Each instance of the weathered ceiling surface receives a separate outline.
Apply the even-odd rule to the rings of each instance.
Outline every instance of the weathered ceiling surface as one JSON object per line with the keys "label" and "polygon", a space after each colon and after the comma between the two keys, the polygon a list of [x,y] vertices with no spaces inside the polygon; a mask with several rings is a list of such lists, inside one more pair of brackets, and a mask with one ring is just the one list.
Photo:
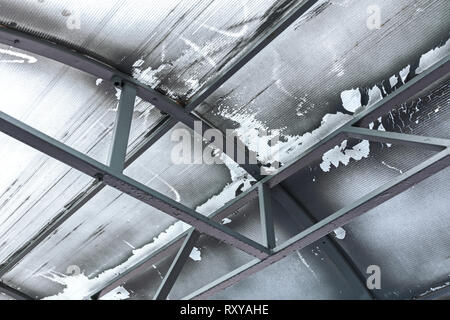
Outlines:
{"label": "weathered ceiling surface", "polygon": [[[0,283],[11,291],[0,290],[0,300],[23,297],[37,299],[151,299],[155,297],[230,299],[394,299],[426,298],[448,289],[450,281],[450,203],[448,198],[450,170],[447,166],[429,178],[420,180],[395,197],[389,196],[328,234],[287,253],[284,259],[275,258],[278,248],[316,224],[394,181],[400,181],[419,166],[448,151],[450,135],[450,82],[448,68],[450,53],[450,1],[435,0],[399,0],[239,1],[231,0],[109,1],[0,0],[0,121],[8,115],[107,166],[124,89],[75,66],[82,55],[117,72],[124,82],[133,79],[148,91],[166,95],[178,115],[160,111],[157,102],[136,97],[132,115],[124,175],[188,209],[207,216],[228,208],[230,201],[246,200],[216,217],[221,226],[264,245],[257,180],[233,161],[217,164],[174,164],[171,157],[176,144],[172,133],[182,130],[190,134],[193,146],[198,140],[189,123],[176,122],[177,115],[189,116],[223,132],[231,129],[265,167],[281,163],[282,172],[290,171],[275,186],[265,179],[260,183],[270,187],[276,248],[262,261],[219,239],[202,233],[192,247],[182,245],[191,226],[132,195],[57,160],[11,137],[7,129],[0,127]],[[340,136],[313,160],[296,166],[302,157],[360,115],[363,120],[354,123],[388,139],[376,142],[360,137]],[[35,49],[37,42],[79,54],[70,67],[51,56],[52,50]],[[381,288],[370,290],[366,285],[368,266],[378,266],[381,271]],[[38,41],[26,51],[20,42],[7,40],[9,34],[30,37]],[[447,148],[422,148],[433,142],[415,141],[422,136],[438,138]],[[392,98],[396,102],[365,124],[363,119]],[[180,271],[166,296],[160,293],[173,269]],[[191,249],[180,270],[175,267],[177,250]],[[419,87],[440,69],[447,70],[436,80]],[[367,25],[378,12],[381,21],[378,27]],[[276,145],[268,140],[279,135]],[[417,83],[419,90],[406,91]]]}

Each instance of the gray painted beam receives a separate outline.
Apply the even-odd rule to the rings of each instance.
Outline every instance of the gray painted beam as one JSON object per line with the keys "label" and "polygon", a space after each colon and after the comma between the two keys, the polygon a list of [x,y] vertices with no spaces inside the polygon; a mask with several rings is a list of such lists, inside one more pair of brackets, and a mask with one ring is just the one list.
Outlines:
{"label": "gray painted beam", "polygon": [[[156,263],[165,259],[175,252],[180,246],[186,236],[195,229],[191,228],[173,239],[163,246],[155,251],[122,274],[117,275],[117,277],[109,282],[98,292],[93,295],[97,295],[100,297],[113,290],[124,283],[149,269]],[[218,210],[207,216],[215,221],[220,221],[229,216],[248,202],[258,197],[257,189],[251,189],[253,190],[247,193],[243,193],[228,203],[225,207]]]}
{"label": "gray painted beam", "polygon": [[267,185],[263,184],[259,184],[258,188],[259,202],[260,220],[262,231],[262,236],[263,244],[270,249],[273,249],[276,245],[274,225],[273,218],[271,198],[271,190]]}
{"label": "gray painted beam", "polygon": [[440,151],[450,146],[450,139],[445,139],[404,134],[393,132],[389,132],[349,126],[344,128],[345,133],[350,137],[358,139],[367,139],[371,141],[404,145],[414,147],[420,147],[428,149],[435,151]]}
{"label": "gray painted beam", "polygon": [[390,182],[378,188],[354,203],[339,210],[330,216],[315,224],[275,249],[273,254],[266,258],[260,261],[254,260],[248,264],[240,268],[187,296],[183,299],[206,299],[218,292],[257,272],[291,254],[297,250],[300,250],[325,236],[337,228],[345,225],[355,218],[378,206],[434,174],[446,168],[450,165],[450,150],[446,149],[414,168],[395,178]]}
{"label": "gray painted beam", "polygon": [[136,88],[131,84],[124,82],[122,85],[114,129],[112,145],[110,150],[109,159],[109,165],[112,170],[119,173],[122,173],[125,167],[126,156],[132,121],[136,97]]}
{"label": "gray painted beam", "polygon": [[18,290],[15,289],[7,285],[2,282],[0,282],[0,293],[3,293],[12,298],[15,300],[34,300],[34,299]]}
{"label": "gray painted beam", "polygon": [[[447,76],[450,70],[450,58],[447,59],[436,65],[420,75],[416,77],[399,89],[378,103],[360,113],[340,128],[332,132],[323,138],[314,145],[306,150],[301,154],[291,163],[280,169],[276,175],[264,178],[260,183],[267,183],[272,188],[276,186],[280,183],[306,166],[347,138],[344,129],[364,122],[365,118],[377,119],[378,118],[396,106],[401,104],[417,93],[428,87],[433,83]],[[243,205],[257,197],[257,193],[258,185],[254,185],[235,199],[229,202],[216,212],[211,215],[211,217],[220,216],[224,218],[238,209]],[[130,279],[135,273],[135,269],[151,266],[157,256],[164,256],[164,252],[165,248],[172,249],[176,239],[162,248],[155,254],[150,256],[128,272],[118,276],[118,278],[108,284],[102,292],[102,296],[122,283],[121,278]]]}
{"label": "gray painted beam", "polygon": [[154,300],[166,300],[178,277],[181,272],[183,267],[187,261],[194,247],[200,236],[200,233],[195,230],[191,230],[187,236],[183,244],[178,252],[165,276],[154,297]]}
{"label": "gray painted beam", "polygon": [[135,180],[122,174],[115,172],[108,167],[69,147],[33,128],[1,112],[0,113],[0,131],[56,159],[92,177],[96,177],[107,185],[125,193],[175,218],[185,222],[193,226],[199,231],[240,249],[249,254],[259,258],[265,258],[268,254],[268,249],[254,241],[208,218]]}
{"label": "gray painted beam", "polygon": [[[95,180],[90,186],[79,194],[59,213],[42,229],[12,255],[5,262],[0,265],[0,278],[8,272],[30,252],[40,244],[68,219],[91,199],[101,191],[105,186],[101,181]],[[154,128],[142,142],[130,152],[125,163],[126,168],[130,165],[162,136],[170,130],[177,121],[172,118],[165,118],[158,126]]]}
{"label": "gray painted beam", "polygon": [[274,187],[281,182],[320,157],[325,152],[331,149],[342,142],[347,136],[344,129],[354,126],[367,126],[372,122],[401,104],[433,84],[449,76],[450,72],[450,57],[446,58],[434,66],[411,80],[376,104],[364,110],[356,115],[348,122],[322,139],[319,143],[313,146],[300,155],[295,161],[286,166],[279,169],[277,174],[273,176],[269,176],[261,181],[265,183],[268,183],[270,187]]}

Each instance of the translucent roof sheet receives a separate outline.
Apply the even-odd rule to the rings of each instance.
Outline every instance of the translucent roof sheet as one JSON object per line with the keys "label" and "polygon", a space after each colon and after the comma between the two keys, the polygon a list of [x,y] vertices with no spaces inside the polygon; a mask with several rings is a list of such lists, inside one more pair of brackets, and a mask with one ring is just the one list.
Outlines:
{"label": "translucent roof sheet", "polygon": [[240,54],[262,34],[266,33],[282,17],[305,1],[294,2],[269,0],[247,1],[217,0],[213,1],[199,0],[134,1],[111,0],[98,2],[69,0],[61,1],[3,1],[0,19],[4,24],[81,50],[101,58],[117,68],[128,72],[149,85],[157,87],[175,98],[186,98],[196,92],[206,81],[223,68],[236,56]]}
{"label": "translucent roof sheet", "polygon": [[[295,158],[305,142],[315,130],[334,123],[341,125],[348,119],[341,114],[351,114],[359,107],[373,104],[392,91],[390,78],[396,77],[395,89],[402,86],[401,73],[405,81],[423,69],[426,64],[422,60],[422,68],[418,68],[422,55],[437,47],[441,47],[448,38],[450,31],[450,4],[444,1],[364,1],[321,1],[290,27],[215,92],[196,111],[213,124],[223,130],[233,128],[253,150],[259,143],[256,131],[261,130],[280,133],[281,149],[286,152],[279,157],[286,162]],[[382,13],[382,29],[377,33],[367,27],[367,7],[375,4]],[[449,43],[439,51],[444,58],[450,51]],[[321,137],[326,134],[317,132]]]}
{"label": "translucent roof sheet", "polygon": [[[449,167],[424,181],[428,168],[403,181],[413,169],[437,155],[444,155],[438,165],[447,165],[450,134],[450,83],[448,69],[450,54],[450,2],[437,0],[320,0],[282,32],[278,33],[282,21],[313,1],[238,0],[98,1],[21,1],[3,0],[0,12],[0,121],[0,237],[0,282],[38,299],[152,299],[192,228],[183,219],[204,232],[192,247],[186,246],[188,256],[167,298],[204,297],[215,299],[396,299],[419,298],[449,284],[449,206],[448,191]],[[186,132],[192,149],[197,145],[223,160],[228,159],[192,131],[193,118],[223,132],[230,130],[256,155],[263,166],[281,162],[278,179],[262,181],[267,190],[264,207],[259,201],[257,179],[231,160],[219,164],[175,163],[176,133]],[[133,87],[140,83],[139,96],[125,107],[134,107],[131,120],[125,169],[108,165],[115,132],[126,134],[127,124],[117,126],[122,84]],[[261,214],[271,200],[276,247],[270,252],[262,234]],[[383,288],[374,292],[365,286],[368,265],[381,266]],[[356,121],[351,129],[367,131],[355,139],[343,125],[365,114],[382,110],[367,123]],[[9,119],[8,115],[62,143],[65,148],[54,146]],[[248,269],[226,283],[230,287],[220,292],[209,285],[247,265]],[[380,10],[380,26],[373,28],[368,25],[369,8]],[[361,204],[355,202],[394,182],[399,183]],[[348,209],[347,214],[311,231],[310,227]],[[283,170],[308,149],[312,152],[289,170]],[[12,138],[18,138],[47,152],[65,164]],[[206,89],[216,82],[222,85],[204,100]],[[85,161],[77,168],[88,175],[71,168],[75,159]],[[265,37],[269,44],[253,57]],[[400,188],[408,190],[383,202]],[[230,77],[230,66],[243,66]],[[11,33],[30,36],[15,41]],[[235,64],[251,52],[249,62]],[[283,245],[296,239],[296,248],[292,243],[286,252]],[[153,103],[142,100],[145,90]],[[250,267],[255,258],[247,252],[263,259]],[[195,110],[183,107],[194,101]],[[0,289],[0,300],[9,299]],[[342,133],[330,143],[330,135]],[[365,210],[373,201],[379,206]],[[232,203],[225,213],[217,211]],[[73,61],[56,56],[63,53]]]}

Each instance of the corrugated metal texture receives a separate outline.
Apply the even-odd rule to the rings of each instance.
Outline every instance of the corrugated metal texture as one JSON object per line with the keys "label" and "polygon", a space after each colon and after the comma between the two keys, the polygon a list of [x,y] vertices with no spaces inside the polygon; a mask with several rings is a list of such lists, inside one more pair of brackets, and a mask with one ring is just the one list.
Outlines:
{"label": "corrugated metal texture", "polygon": [[[66,275],[70,266],[78,266],[82,272],[91,281],[84,286],[93,294],[117,275],[164,244],[171,236],[175,236],[186,228],[183,224],[177,223],[175,228],[171,227],[177,220],[115,190],[107,187],[81,208],[46,240],[23,259],[5,278],[14,287],[20,286],[24,291],[41,298],[63,292],[64,286],[52,277]],[[165,195],[194,209],[206,202],[215,195],[220,193],[231,180],[230,172],[225,165],[173,165],[170,154],[174,144],[170,139],[173,131],[185,127],[178,124],[174,129],[166,134],[134,163],[127,169],[126,173]],[[69,283],[68,288],[74,288]],[[135,253],[132,248],[138,249]],[[161,236],[160,241],[155,240]]]}
{"label": "corrugated metal texture", "polygon": [[153,73],[158,79],[158,84],[151,83],[174,97],[183,98],[190,96],[216,72],[222,69],[237,55],[241,54],[261,34],[265,33],[281,18],[302,1],[286,1],[262,0],[254,1],[204,0],[132,1],[116,0],[96,2],[86,0],[80,1],[67,0],[61,1],[52,0],[42,1],[18,1],[1,0],[2,9],[0,20],[7,25],[66,45],[97,56],[124,71],[131,73],[135,62],[141,59],[146,62],[140,66],[146,70],[146,79],[153,83]]}
{"label": "corrugated metal texture", "polygon": [[[113,189],[106,188],[80,209],[49,237],[31,252],[10,272],[3,279],[15,287],[21,287],[23,291],[40,298],[51,296],[63,291],[64,285],[51,277],[56,275],[71,275],[70,266],[76,266],[87,277],[91,279],[93,294],[110,280],[124,269],[122,265],[134,256],[133,250],[154,242],[153,238],[165,231],[168,227],[177,221],[173,218],[136,200]],[[86,290],[89,290],[89,284],[85,282]]]}
{"label": "corrugated metal texture", "polygon": [[[208,237],[202,236],[195,247],[200,253],[200,260],[189,259],[185,265],[169,297],[171,299],[180,299],[234,270],[254,259],[243,252],[219,242],[218,240]],[[221,221],[228,227],[252,239],[261,243],[261,235],[262,231],[259,214],[258,201],[257,199],[247,204],[228,218]],[[298,230],[292,222],[287,220],[280,212],[282,209],[277,202],[273,202],[274,222],[277,243],[280,243],[295,235]]]}
{"label": "corrugated metal texture", "polygon": [[[370,142],[370,152],[367,157],[359,160],[351,159],[346,166],[340,161],[337,168],[331,163],[329,172],[324,172],[320,164],[326,163],[321,159],[284,181],[283,186],[302,203],[311,214],[317,219],[322,219],[347,205],[349,205],[404,172],[432,156],[434,152],[426,150],[394,145],[389,148],[384,144]],[[347,152],[353,148],[346,148]]]}
{"label": "corrugated metal texture", "polygon": [[3,262],[58,214],[73,198],[81,189],[86,187],[91,183],[92,179],[64,165],[5,135],[0,134],[0,144],[2,151],[2,156],[0,160],[3,169],[0,178],[0,232],[1,236],[0,253],[0,261]]}
{"label": "corrugated metal texture", "polygon": [[[301,138],[321,126],[327,115],[334,115],[338,112],[349,114],[341,98],[341,92],[354,89],[361,92],[361,104],[367,104],[369,96],[368,91],[378,85],[384,95],[392,91],[389,79],[410,64],[410,78],[419,62],[421,56],[430,50],[441,45],[448,39],[450,30],[450,3],[441,1],[402,0],[398,1],[364,1],[323,1],[311,10],[283,33],[200,106],[197,110],[202,116],[223,130],[231,128],[237,129],[243,139],[251,137],[251,144],[258,144],[258,139],[252,132],[259,128],[280,133],[283,146],[299,149]],[[378,6],[381,14],[381,30],[371,30],[367,27],[368,7],[373,5]],[[400,79],[396,87],[401,85]],[[295,151],[290,158],[294,157]]]}
{"label": "corrugated metal texture", "polygon": [[[428,179],[382,205],[372,210],[340,229],[341,239],[336,240],[337,245],[342,246],[362,274],[366,274],[367,266],[376,265],[381,266],[381,290],[372,291],[377,298],[388,299],[402,299],[416,297],[423,293],[448,281],[450,267],[448,258],[449,244],[448,227],[449,218],[448,185],[449,169]],[[423,161],[434,153],[421,149],[376,143],[371,143],[369,156],[358,161],[351,160],[346,167],[340,162],[338,168],[331,166],[330,172],[324,172],[320,166],[321,160],[288,179],[283,184],[307,209],[317,219],[322,219],[344,206],[352,203],[372,190]],[[399,132],[445,137],[448,130],[447,110],[448,106],[448,84],[442,83],[394,110],[380,120],[373,124],[373,128],[379,130],[393,129]]]}
{"label": "corrugated metal texture", "polygon": [[373,291],[379,299],[401,299],[415,297],[437,286],[449,281],[450,259],[449,260],[450,235],[448,231],[450,227],[450,204],[448,199],[449,187],[450,169],[447,169],[426,180],[400,195],[360,217],[346,226],[347,236],[340,244],[350,255],[359,268],[364,271],[370,265],[378,265],[381,269],[381,289]]}
{"label": "corrugated metal texture", "polygon": [[[180,141],[173,141],[172,137],[177,136],[177,132],[187,132],[193,148],[196,138],[200,148],[206,147],[193,132],[192,130],[179,123],[146,152],[125,170],[125,174],[150,187],[193,209],[201,205],[214,195],[220,193],[224,188],[227,183],[231,181],[231,174],[229,169],[225,165],[189,164],[176,164],[177,157],[173,155],[180,145]],[[189,149],[185,152],[191,153],[194,149]]]}
{"label": "corrugated metal texture", "polygon": [[261,299],[265,300],[280,299],[286,299],[290,300],[297,299],[315,300],[324,299],[361,299],[361,292],[355,292],[354,288],[350,287],[341,274],[327,256],[322,253],[320,249],[320,245],[312,245],[287,257],[280,261],[228,288],[214,295],[212,299],[229,300],[248,300]]}
{"label": "corrugated metal texture", "polygon": [[390,113],[382,118],[382,123],[385,130],[390,131],[409,134],[443,138],[450,139],[450,82],[448,80],[433,87],[429,92],[409,101],[401,106],[395,109]]}

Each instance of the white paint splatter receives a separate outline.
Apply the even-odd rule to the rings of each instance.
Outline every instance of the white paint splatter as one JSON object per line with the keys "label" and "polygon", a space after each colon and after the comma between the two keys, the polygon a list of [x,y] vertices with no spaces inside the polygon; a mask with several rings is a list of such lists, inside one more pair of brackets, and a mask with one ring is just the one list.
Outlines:
{"label": "white paint splatter", "polygon": [[410,65],[408,65],[408,66],[401,70],[399,73],[403,83],[405,83],[406,79],[408,76],[410,72]]}
{"label": "white paint splatter", "polygon": [[99,78],[96,80],[96,86],[99,86],[103,81],[103,79]]}
{"label": "white paint splatter", "polygon": [[337,239],[341,240],[345,239],[346,235],[346,230],[341,227],[338,228],[333,231],[334,235]]}
{"label": "white paint splatter", "polygon": [[0,47],[0,53],[3,54],[9,55],[20,59],[11,60],[1,59],[0,58],[0,63],[17,63],[21,64],[26,63],[32,64],[37,62],[37,60],[35,57],[22,53],[6,49],[1,49]]}
{"label": "white paint splatter", "polygon": [[377,86],[372,87],[374,88],[369,89],[368,96],[369,94],[369,101],[367,106],[369,107],[374,105],[383,99],[383,96],[381,91],[379,87]]}
{"label": "white paint splatter", "polygon": [[443,46],[439,47],[437,47],[433,49],[421,56],[419,66],[416,70],[416,74],[419,74],[430,68],[437,63],[448,56],[449,56],[450,52],[450,40],[447,40],[447,41]]}
{"label": "white paint splatter", "polygon": [[341,163],[347,166],[351,159],[357,160],[358,161],[369,156],[370,150],[370,145],[369,141],[365,140],[356,145],[351,149],[347,149],[347,140],[344,140],[341,145],[334,148],[325,153],[322,157],[322,162],[319,167],[325,172],[329,172],[332,165],[337,168]]}
{"label": "white paint splatter", "polygon": [[398,83],[398,79],[397,75],[393,75],[389,80],[391,88],[394,88]]}
{"label": "white paint splatter", "polygon": [[400,173],[401,174],[403,174],[403,171],[395,167],[388,165],[386,162],[382,161],[382,164],[387,167]]}
{"label": "white paint splatter", "polygon": [[194,261],[201,261],[201,254],[200,250],[196,247],[195,246],[191,252],[189,257]]}
{"label": "white paint splatter", "polygon": [[232,222],[232,220],[228,218],[224,218],[223,220],[222,218],[222,224],[224,225],[228,224]]}
{"label": "white paint splatter", "polygon": [[299,257],[300,260],[312,274],[316,280],[320,280],[319,279],[314,271],[306,261],[302,255],[301,255],[300,251],[297,250],[296,252],[298,257]]}
{"label": "white paint splatter", "polygon": [[362,107],[361,102],[361,93],[359,89],[357,88],[358,89],[354,89],[343,91],[341,95],[342,104],[344,108],[345,109],[350,112],[354,112],[358,109]]}

